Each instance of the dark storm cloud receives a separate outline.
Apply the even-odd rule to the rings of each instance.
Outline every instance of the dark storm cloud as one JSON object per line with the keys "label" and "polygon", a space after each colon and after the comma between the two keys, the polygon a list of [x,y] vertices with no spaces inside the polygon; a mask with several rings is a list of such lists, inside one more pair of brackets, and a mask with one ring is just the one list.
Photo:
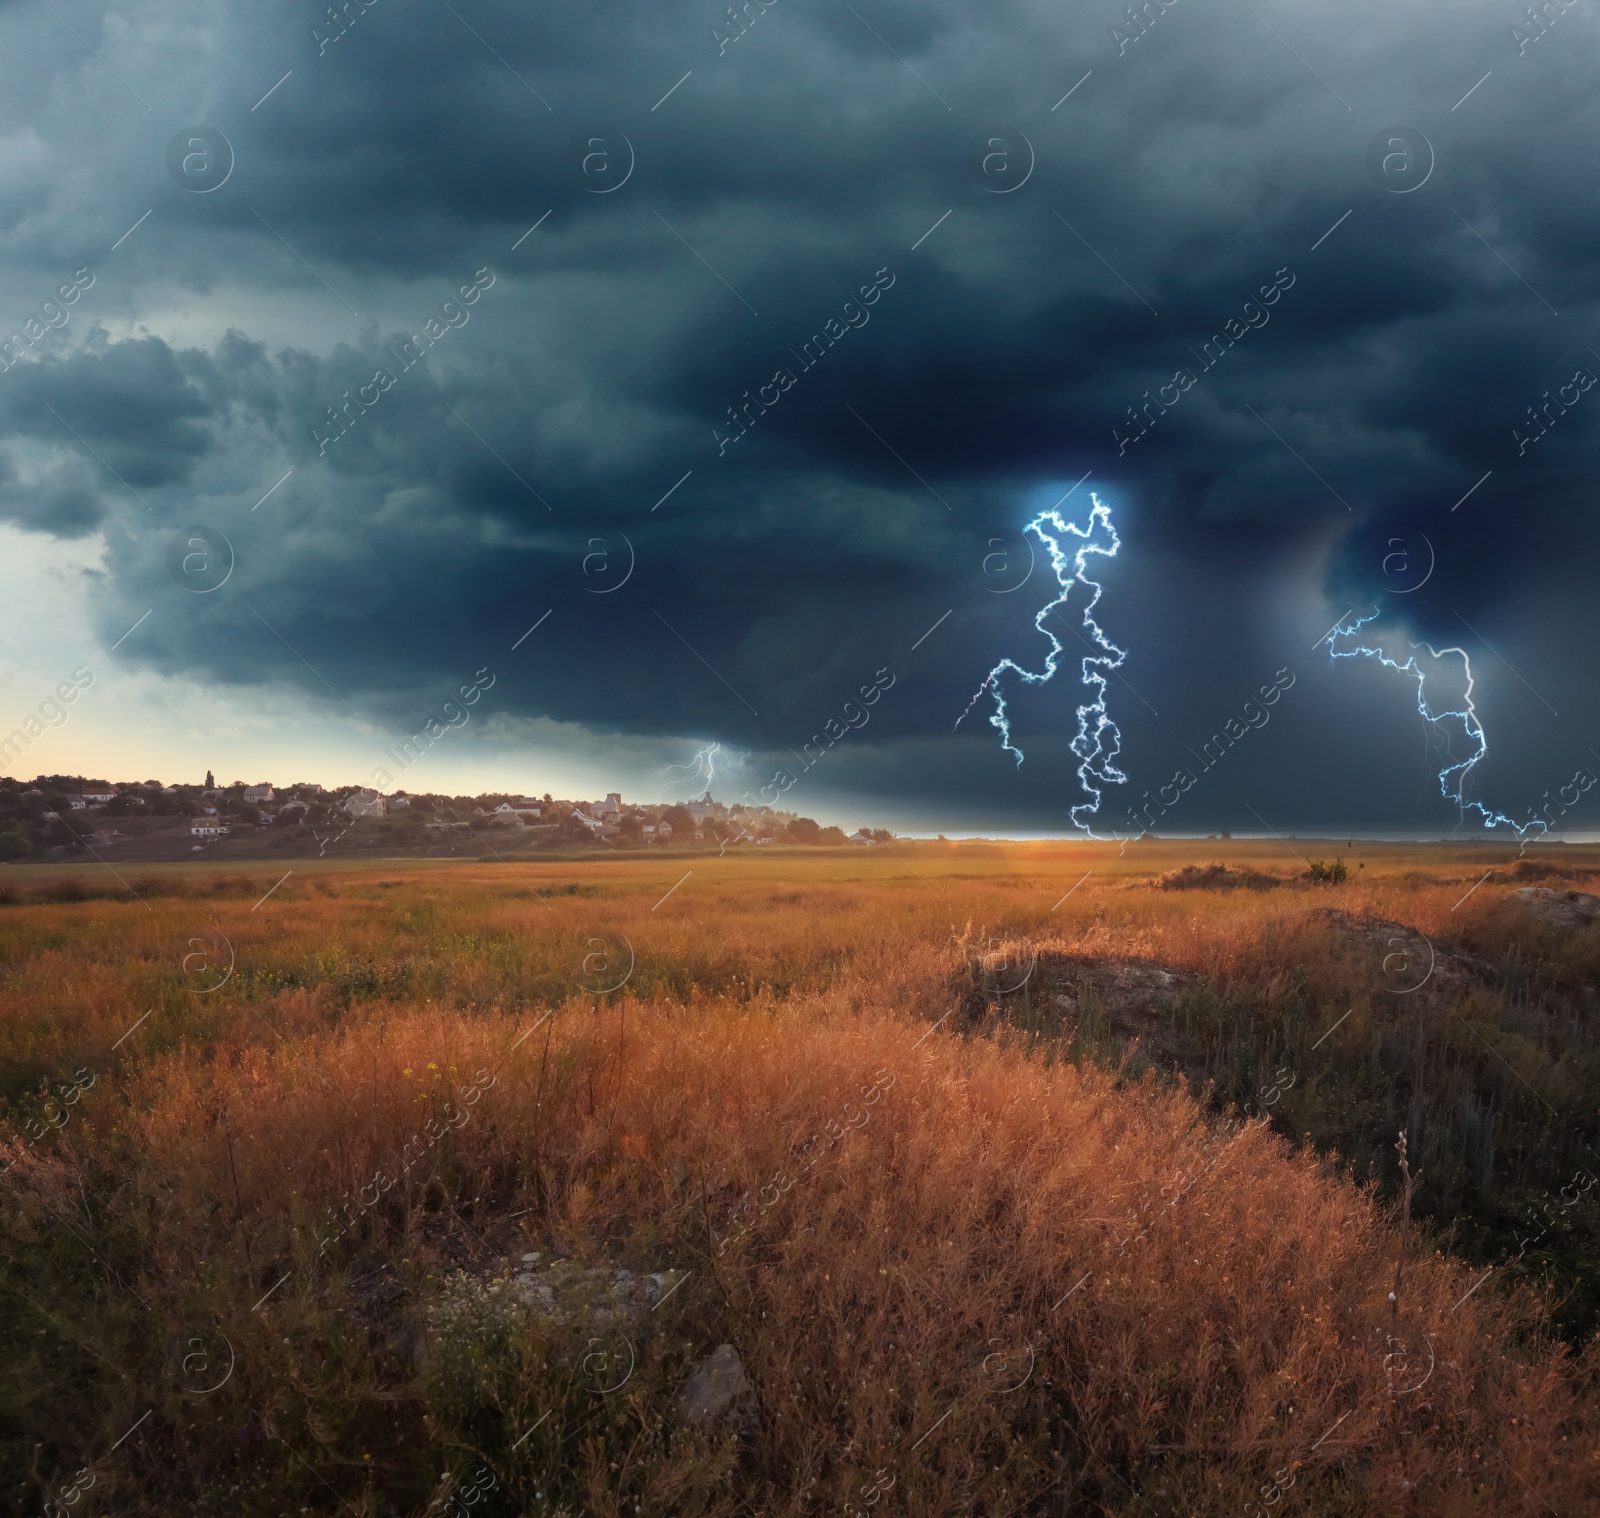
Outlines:
{"label": "dark storm cloud", "polygon": [[[1595,29],[1572,12],[1557,39],[1519,51],[1500,6],[1472,4],[1441,20],[1366,4],[1334,13],[1149,7],[1141,36],[1111,7],[795,6],[751,7],[737,41],[723,13],[614,5],[353,8],[339,41],[310,5],[193,26],[176,4],[125,22],[84,7],[73,21],[155,109],[144,112],[47,18],[6,19],[58,78],[53,96],[26,84],[9,126],[41,143],[7,192],[6,246],[41,283],[154,213],[101,267],[73,338],[0,376],[7,449],[0,512],[35,530],[108,532],[108,642],[154,601],[164,607],[116,657],[226,682],[288,681],[402,723],[427,693],[493,664],[504,709],[641,734],[721,736],[781,761],[882,666],[899,676],[859,740],[830,757],[827,784],[1048,825],[1073,803],[1074,633],[1056,684],[1014,703],[1031,755],[1018,770],[976,708],[954,740],[944,736],[999,657],[1038,665],[1048,645],[1030,621],[1054,590],[1043,554],[1028,587],[995,595],[992,545],[1094,470],[1065,508],[1081,516],[1100,489],[1124,541],[1098,615],[1131,656],[1110,693],[1136,781],[1157,783],[1242,697],[1287,663],[1306,670],[1297,706],[1194,799],[1195,815],[1242,823],[1247,798],[1290,823],[1405,817],[1423,733],[1405,690],[1309,650],[1297,617],[1378,604],[1398,632],[1471,644],[1486,717],[1516,761],[1493,778],[1525,790],[1552,735],[1534,722],[1588,693],[1588,667],[1569,653],[1588,611],[1572,567],[1594,562],[1590,464],[1600,394],[1559,399],[1580,368],[1600,376],[1589,168]],[[201,520],[229,534],[239,567],[215,596],[188,596],[164,568],[172,532]],[[225,132],[238,161],[220,189],[190,194],[164,168],[172,133],[201,120]],[[1369,172],[1369,144],[1398,121],[1434,167],[1416,190]],[[196,341],[171,319],[187,292],[233,332]],[[1394,539],[1437,566],[1424,587],[1398,590]],[[1363,742],[1389,746],[1364,790],[1347,779]],[[978,170],[998,134],[1009,161],[997,179]],[[288,468],[295,476],[257,513],[249,507]]]}

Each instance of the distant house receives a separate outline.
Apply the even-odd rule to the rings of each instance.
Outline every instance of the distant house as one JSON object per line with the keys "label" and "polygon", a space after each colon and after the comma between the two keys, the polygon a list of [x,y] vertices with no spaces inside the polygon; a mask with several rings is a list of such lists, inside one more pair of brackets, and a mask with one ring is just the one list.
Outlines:
{"label": "distant house", "polygon": [[665,820],[655,825],[655,836],[661,841],[669,841],[673,834],[672,825]]}
{"label": "distant house", "polygon": [[296,783],[290,788],[295,791],[316,794],[322,794],[323,788],[320,784],[310,783]]}
{"label": "distant house", "polygon": [[753,843],[758,846],[770,846],[773,842],[772,837],[758,837],[753,840]]}
{"label": "distant house", "polygon": [[397,791],[385,799],[387,810],[391,812],[408,809],[411,804],[411,800],[405,791]]}
{"label": "distant house", "polygon": [[70,795],[65,798],[67,802],[69,810],[74,811],[78,811],[87,809],[88,801],[82,796],[74,795]]}
{"label": "distant house", "polygon": [[290,800],[280,807],[277,815],[287,821],[292,814],[302,818],[309,810],[309,804],[301,800]]}
{"label": "distant house", "polygon": [[614,817],[620,814],[622,805],[621,793],[609,793],[604,801],[595,803],[591,809],[596,817]]}
{"label": "distant house", "polygon": [[616,822],[604,821],[587,815],[576,808],[570,815],[588,829],[591,835],[603,839],[617,838],[621,830]]}
{"label": "distant house", "polygon": [[646,823],[641,826],[641,836],[646,841],[651,841],[655,840],[658,834],[658,825]]}
{"label": "distant house", "polygon": [[201,814],[212,817],[218,816],[218,810],[215,806],[207,804],[199,807],[198,809]]}
{"label": "distant house", "polygon": [[113,828],[106,828],[92,831],[89,836],[91,843],[103,846],[111,844],[123,836],[119,831]]}
{"label": "distant house", "polygon": [[264,785],[248,786],[243,790],[243,799],[245,803],[254,804],[273,801],[274,797],[273,789],[269,783]]}
{"label": "distant house", "polygon": [[873,845],[877,842],[862,828],[848,838],[849,844],[869,846]]}
{"label": "distant house", "polygon": [[111,791],[83,792],[83,801],[93,804],[102,804],[110,802],[116,798],[116,793]]}
{"label": "distant house", "polygon": [[502,802],[491,812],[487,812],[480,808],[477,814],[485,816],[492,822],[500,820],[504,826],[504,819],[515,818],[518,825],[524,825],[528,822],[540,820],[541,812],[539,807],[519,801],[515,803]]}
{"label": "distant house", "polygon": [[202,837],[216,837],[231,831],[227,825],[223,824],[213,815],[197,817],[192,820],[189,829],[191,836]]}
{"label": "distant house", "polygon": [[361,817],[382,817],[385,813],[385,805],[383,796],[375,790],[363,788],[350,794],[343,802],[343,807],[352,818]]}
{"label": "distant house", "polygon": [[485,814],[486,825],[506,827],[521,828],[525,825],[522,816],[508,803],[502,803],[491,812]]}

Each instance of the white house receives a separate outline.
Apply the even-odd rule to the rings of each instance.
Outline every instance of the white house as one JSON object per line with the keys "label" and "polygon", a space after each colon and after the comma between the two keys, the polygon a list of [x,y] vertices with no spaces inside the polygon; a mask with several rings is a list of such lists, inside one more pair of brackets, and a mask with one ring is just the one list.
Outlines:
{"label": "white house", "polygon": [[83,792],[83,801],[94,804],[102,804],[107,803],[115,799],[116,793],[108,791]]}
{"label": "white house", "polygon": [[193,819],[190,825],[190,835],[198,837],[216,837],[229,832],[230,828],[214,817],[206,817],[202,816]]}
{"label": "white house", "polygon": [[407,810],[411,804],[411,800],[405,791],[397,791],[385,799],[387,811]]}
{"label": "white house", "polygon": [[70,811],[75,811],[86,810],[88,803],[84,797],[76,795],[67,795],[66,800]]}
{"label": "white house", "polygon": [[347,796],[343,803],[343,808],[352,818],[363,817],[382,817],[385,813],[384,797],[373,789],[361,788]]}
{"label": "white house", "polygon": [[243,790],[243,799],[245,803],[254,804],[272,801],[274,797],[273,789],[269,783],[264,785],[248,786]]}
{"label": "white house", "polygon": [[592,810],[596,816],[608,816],[615,817],[620,813],[622,804],[620,793],[608,793],[605,801],[594,803]]}

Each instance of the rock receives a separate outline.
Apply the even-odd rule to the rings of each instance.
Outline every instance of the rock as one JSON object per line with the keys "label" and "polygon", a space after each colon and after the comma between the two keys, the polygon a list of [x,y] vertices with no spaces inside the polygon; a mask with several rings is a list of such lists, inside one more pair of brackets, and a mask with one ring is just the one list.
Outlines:
{"label": "rock", "polygon": [[753,1390],[735,1349],[729,1344],[721,1344],[692,1370],[681,1388],[679,1400],[682,1416],[691,1424],[703,1426],[712,1422],[738,1403],[753,1396]]}
{"label": "rock", "polygon": [[540,1253],[527,1253],[510,1278],[519,1299],[537,1314],[564,1325],[580,1322],[603,1329],[621,1321],[641,1318],[675,1281],[676,1273],[670,1271],[639,1275],[627,1269],[586,1268],[572,1261],[557,1259],[543,1265]]}
{"label": "rock", "polygon": [[1579,930],[1600,921],[1600,896],[1574,890],[1559,890],[1537,887],[1525,887],[1514,893],[1533,917],[1548,925],[1565,930]]}

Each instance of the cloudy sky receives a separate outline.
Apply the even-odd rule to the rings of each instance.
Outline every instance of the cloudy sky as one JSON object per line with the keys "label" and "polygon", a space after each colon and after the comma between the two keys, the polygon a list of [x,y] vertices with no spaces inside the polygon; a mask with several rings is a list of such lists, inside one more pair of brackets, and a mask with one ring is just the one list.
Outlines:
{"label": "cloudy sky", "polygon": [[[367,781],[383,769],[408,788],[680,795],[704,746],[746,757],[715,784],[828,818],[934,831],[1070,832],[1088,780],[1104,793],[1097,829],[1168,831],[1446,833],[1481,820],[1440,796],[1439,770],[1487,754],[1450,778],[1488,811],[1519,822],[1600,761],[1594,717],[1596,304],[1596,12],[1576,5],[1535,33],[1512,4],[1149,3],[1135,26],[1111,4],[754,0],[743,10],[562,0],[535,9],[486,0],[215,5],[23,0],[0,7],[0,323],[1,723],[19,725],[77,668],[94,682],[11,770],[125,778]],[[1057,543],[1118,548],[1083,556],[1103,637],[1123,653],[1077,754],[1089,589],[1063,592],[1035,516],[1054,508]],[[384,753],[433,718],[454,728],[402,775]],[[1020,766],[992,725],[991,669],[999,675]],[[1593,827],[1600,802],[1580,794],[1560,825]]]}

